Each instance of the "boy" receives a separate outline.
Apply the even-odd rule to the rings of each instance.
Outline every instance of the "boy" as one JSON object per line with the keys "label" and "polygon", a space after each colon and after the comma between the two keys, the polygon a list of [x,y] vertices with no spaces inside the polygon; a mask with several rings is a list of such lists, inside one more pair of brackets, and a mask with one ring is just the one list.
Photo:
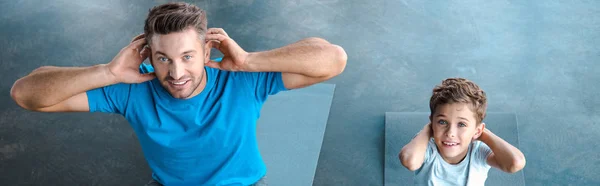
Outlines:
{"label": "boy", "polygon": [[430,103],[431,114],[429,118],[430,122],[406,145],[402,149],[399,155],[402,165],[408,169],[415,172],[415,185],[484,185],[490,166],[508,173],[513,173],[522,169],[525,165],[525,158],[521,151],[486,129],[482,121],[485,117],[487,104],[486,94],[479,86],[468,80],[461,78],[449,78],[434,88]]}

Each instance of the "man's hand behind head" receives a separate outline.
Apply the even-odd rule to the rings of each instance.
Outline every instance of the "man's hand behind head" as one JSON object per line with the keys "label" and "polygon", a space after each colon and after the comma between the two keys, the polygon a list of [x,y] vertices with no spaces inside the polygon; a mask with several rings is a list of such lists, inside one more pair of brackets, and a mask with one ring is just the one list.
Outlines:
{"label": "man's hand behind head", "polygon": [[232,71],[245,71],[246,59],[249,53],[244,50],[232,39],[228,35],[223,29],[219,28],[209,28],[206,37],[206,44],[211,48],[215,48],[219,50],[224,55],[221,62],[207,61],[206,66],[223,70]]}
{"label": "man's hand behind head", "polygon": [[147,58],[150,53],[149,49],[145,47],[147,43],[146,42],[144,34],[140,34],[132,39],[131,43],[120,51],[107,66],[109,70],[114,77],[117,82],[124,83],[139,83],[151,80],[155,77],[154,73],[142,74],[139,73],[139,67],[143,61]]}

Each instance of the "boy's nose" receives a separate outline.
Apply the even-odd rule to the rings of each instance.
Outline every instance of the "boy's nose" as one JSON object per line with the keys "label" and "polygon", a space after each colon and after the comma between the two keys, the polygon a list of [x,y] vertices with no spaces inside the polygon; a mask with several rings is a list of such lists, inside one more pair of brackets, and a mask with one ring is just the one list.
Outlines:
{"label": "boy's nose", "polygon": [[446,136],[449,137],[455,137],[455,129],[452,127],[451,127],[447,130],[446,131]]}

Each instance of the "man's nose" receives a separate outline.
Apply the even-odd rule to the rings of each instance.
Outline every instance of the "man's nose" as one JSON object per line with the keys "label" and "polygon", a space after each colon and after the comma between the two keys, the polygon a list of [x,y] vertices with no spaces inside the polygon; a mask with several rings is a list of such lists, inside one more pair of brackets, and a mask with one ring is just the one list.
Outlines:
{"label": "man's nose", "polygon": [[169,70],[169,76],[175,80],[177,80],[183,77],[184,75],[184,69],[182,65],[177,62],[173,63],[172,63]]}

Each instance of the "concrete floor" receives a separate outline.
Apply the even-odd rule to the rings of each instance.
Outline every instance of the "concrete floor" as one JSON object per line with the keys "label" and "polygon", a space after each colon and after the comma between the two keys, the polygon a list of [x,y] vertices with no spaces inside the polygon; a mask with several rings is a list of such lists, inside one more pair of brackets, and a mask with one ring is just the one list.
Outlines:
{"label": "concrete floor", "polygon": [[[600,99],[597,95],[600,89],[595,83],[600,81],[600,1],[560,1],[554,0],[510,1],[430,1],[404,0],[340,1],[334,0],[312,1],[244,1],[193,2],[209,11],[209,27],[221,27],[246,50],[253,51],[276,48],[308,36],[322,37],[345,48],[348,55],[348,66],[343,74],[327,82],[337,84],[316,174],[314,185],[383,185],[384,115],[386,111],[395,112],[428,111],[428,99],[432,88],[444,78],[458,76],[469,78],[479,84],[489,94],[489,111],[518,113],[520,148],[528,159],[524,171],[527,185],[600,185],[599,123]],[[54,114],[30,113],[18,108],[10,98],[8,92],[13,82],[41,65],[72,66],[85,66],[107,62],[137,34],[142,32],[143,21],[150,7],[166,1],[132,1],[116,0],[98,1],[34,0],[34,1],[0,1],[0,72],[3,76],[0,84],[0,141],[0,182],[21,185],[49,183],[89,183],[109,177],[117,181],[111,183],[137,184],[148,180],[140,179],[132,180],[123,174],[145,175],[148,170],[140,155],[130,129],[118,118],[86,113]],[[109,164],[116,161],[134,161],[129,165],[103,166],[102,170],[84,163],[97,160]],[[105,132],[113,136],[102,136],[89,131],[106,129],[107,125],[118,132]],[[103,152],[103,147],[120,144],[119,152]],[[82,170],[99,174],[96,178],[80,177]],[[65,166],[60,163],[76,161],[81,163]],[[29,146],[19,145],[16,141],[27,141]],[[47,169],[53,169],[53,173],[39,174]],[[122,152],[128,157],[111,157]],[[88,144],[77,144],[83,138]],[[77,119],[86,119],[85,125]]]}

